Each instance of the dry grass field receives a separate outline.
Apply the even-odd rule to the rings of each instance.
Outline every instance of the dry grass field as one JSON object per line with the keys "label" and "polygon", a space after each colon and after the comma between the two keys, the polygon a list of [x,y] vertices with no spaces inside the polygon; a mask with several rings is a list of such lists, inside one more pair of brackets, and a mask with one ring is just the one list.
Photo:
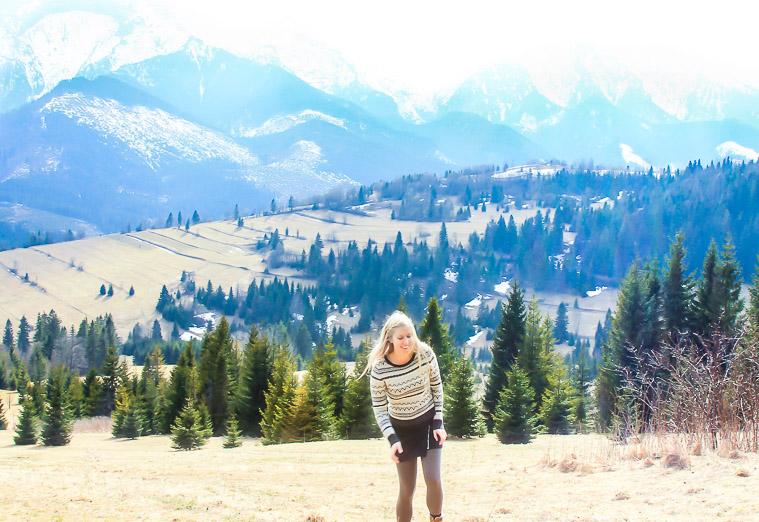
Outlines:
{"label": "dry grass field", "polygon": [[[284,268],[272,269],[270,274],[265,274],[265,260],[254,248],[256,241],[279,228],[287,253],[299,255],[304,249],[306,253],[318,232],[325,242],[325,254],[331,249],[343,249],[351,239],[363,246],[370,237],[381,244],[393,241],[400,230],[405,241],[424,238],[432,245],[436,245],[440,223],[390,220],[390,207],[378,204],[373,208],[365,206],[366,216],[322,210],[318,211],[305,210],[268,216],[246,218],[244,227],[238,228],[233,221],[217,221],[194,225],[189,232],[177,228],[148,230],[126,234],[115,234],[56,244],[0,252],[0,320],[10,319],[15,326],[23,314],[33,323],[37,313],[54,309],[67,326],[108,313],[113,315],[119,334],[123,340],[136,322],[148,326],[156,316],[155,305],[163,283],[172,291],[177,288],[182,270],[193,273],[197,284],[204,285],[209,280],[225,289],[246,290],[251,280],[287,276],[308,283],[292,270]],[[447,223],[450,241],[465,243],[472,230],[483,234],[488,220],[500,218],[501,212],[491,205],[486,212],[474,211],[470,221]],[[580,328],[592,335],[596,320],[607,308],[605,302],[586,319],[589,326]],[[538,208],[512,210],[517,225],[534,215]],[[101,284],[114,286],[114,295],[110,297],[98,295]],[[164,333],[171,331],[171,324],[162,324]],[[128,296],[130,286],[135,288],[135,296]],[[284,237],[285,229],[289,230],[290,237]]]}
{"label": "dry grass field", "polygon": [[[131,520],[394,521],[395,471],[387,456],[388,445],[382,440],[341,441],[265,446],[255,439],[245,439],[242,448],[223,449],[222,439],[214,438],[201,450],[190,452],[174,451],[167,436],[152,436],[130,441],[111,439],[107,421],[79,421],[70,446],[55,448],[13,446],[10,430],[0,431],[1,520]],[[620,446],[599,435],[541,436],[528,445],[503,446],[491,435],[481,440],[446,441],[443,465],[446,521],[559,520],[563,521],[756,520],[759,512],[759,456],[754,454],[694,455],[675,441],[650,441]],[[424,482],[419,474],[414,520],[425,521]]]}

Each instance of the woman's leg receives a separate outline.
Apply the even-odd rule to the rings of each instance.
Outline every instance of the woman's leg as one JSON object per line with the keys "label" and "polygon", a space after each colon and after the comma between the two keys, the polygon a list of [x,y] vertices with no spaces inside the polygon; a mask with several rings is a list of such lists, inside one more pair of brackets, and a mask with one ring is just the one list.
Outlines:
{"label": "woman's leg", "polygon": [[397,522],[410,522],[412,517],[412,500],[416,484],[417,468],[417,458],[396,464],[399,481],[399,492],[396,507]]}
{"label": "woman's leg", "polygon": [[442,454],[442,449],[432,449],[427,451],[426,457],[422,458],[422,463],[423,473],[427,489],[427,494],[426,499],[428,508],[431,515],[442,515],[443,493],[441,474]]}

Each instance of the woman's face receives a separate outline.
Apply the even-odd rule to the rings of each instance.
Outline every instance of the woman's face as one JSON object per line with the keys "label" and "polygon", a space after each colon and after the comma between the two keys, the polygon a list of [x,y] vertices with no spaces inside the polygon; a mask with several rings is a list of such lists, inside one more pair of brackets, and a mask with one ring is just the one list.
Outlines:
{"label": "woman's face", "polygon": [[394,350],[403,353],[410,353],[413,349],[413,334],[411,328],[404,326],[400,326],[392,330],[390,340]]}

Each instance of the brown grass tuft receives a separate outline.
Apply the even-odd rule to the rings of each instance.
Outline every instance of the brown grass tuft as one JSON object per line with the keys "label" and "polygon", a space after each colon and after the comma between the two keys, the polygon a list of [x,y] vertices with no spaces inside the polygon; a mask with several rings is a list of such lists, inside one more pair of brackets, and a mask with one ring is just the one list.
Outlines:
{"label": "brown grass tuft", "polygon": [[654,464],[652,459],[650,458],[646,458],[643,462],[643,466],[647,468],[652,466]]}
{"label": "brown grass tuft", "polygon": [[311,514],[307,516],[306,521],[307,522],[325,522],[325,518],[319,515],[318,515]]}
{"label": "brown grass tuft", "polygon": [[703,453],[703,448],[701,440],[700,439],[696,441],[696,442],[691,449],[691,454],[695,456],[701,456]]}
{"label": "brown grass tuft", "polygon": [[733,460],[739,460],[743,458],[739,451],[735,449],[734,449],[729,452],[728,457],[729,458]]}
{"label": "brown grass tuft", "polygon": [[558,469],[563,473],[578,471],[579,465],[576,455],[572,453],[561,460],[558,465]]}
{"label": "brown grass tuft", "polygon": [[678,453],[669,453],[665,455],[662,464],[665,468],[685,469],[689,467],[687,460],[683,456]]}
{"label": "brown grass tuft", "polygon": [[628,493],[619,491],[621,492],[616,493],[613,499],[618,501],[621,500],[628,500],[630,497]]}
{"label": "brown grass tuft", "polygon": [[738,468],[740,469],[736,470],[736,475],[739,477],[749,477],[750,475],[749,471],[744,468]]}

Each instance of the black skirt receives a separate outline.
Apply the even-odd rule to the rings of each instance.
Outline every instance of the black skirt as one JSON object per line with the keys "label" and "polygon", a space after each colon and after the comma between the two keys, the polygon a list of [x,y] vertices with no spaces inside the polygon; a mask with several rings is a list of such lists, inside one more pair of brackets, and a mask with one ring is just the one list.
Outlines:
{"label": "black skirt", "polygon": [[434,437],[433,430],[434,409],[431,409],[420,417],[409,421],[401,421],[391,418],[391,422],[396,433],[400,440],[404,452],[399,454],[399,460],[403,462],[426,456],[428,450],[443,448]]}

